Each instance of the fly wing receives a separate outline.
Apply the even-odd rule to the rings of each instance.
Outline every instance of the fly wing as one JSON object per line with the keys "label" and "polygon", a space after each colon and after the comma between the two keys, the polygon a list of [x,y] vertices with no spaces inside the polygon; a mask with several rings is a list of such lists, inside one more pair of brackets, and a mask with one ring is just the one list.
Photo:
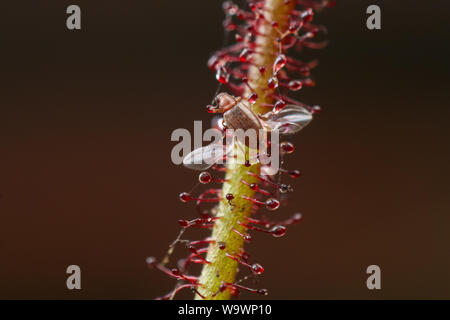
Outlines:
{"label": "fly wing", "polygon": [[245,144],[238,141],[234,141],[230,149],[226,152],[230,154],[233,150],[236,153],[233,153],[233,157],[241,162],[241,164],[245,164],[247,160],[249,164],[255,164],[259,162],[259,151],[257,148],[255,149],[245,145]]}
{"label": "fly wing", "polygon": [[261,174],[264,175],[268,176],[272,176],[278,173],[279,169],[278,167],[273,167],[269,165],[266,165],[261,167]]}
{"label": "fly wing", "polygon": [[303,107],[295,105],[288,105],[278,113],[272,115],[269,120],[264,122],[273,130],[278,130],[280,134],[287,135],[293,134],[299,131],[309,124],[312,119],[312,114],[310,111]]}
{"label": "fly wing", "polygon": [[204,147],[198,148],[189,153],[183,160],[183,165],[189,169],[198,170],[205,170],[209,168],[213,165],[222,161],[227,152],[226,146],[222,142],[210,144]]}

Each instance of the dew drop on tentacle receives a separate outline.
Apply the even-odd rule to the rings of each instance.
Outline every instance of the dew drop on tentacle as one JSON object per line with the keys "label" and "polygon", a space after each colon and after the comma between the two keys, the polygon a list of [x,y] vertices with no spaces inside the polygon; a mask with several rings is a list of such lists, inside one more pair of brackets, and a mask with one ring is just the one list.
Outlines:
{"label": "dew drop on tentacle", "polygon": [[212,181],[212,177],[211,174],[205,171],[205,172],[200,173],[199,176],[199,181],[200,183],[205,184],[210,183]]}
{"label": "dew drop on tentacle", "polygon": [[252,239],[251,235],[247,233],[244,234],[237,230],[238,229],[232,228],[233,233],[234,232],[242,238],[247,242],[250,242]]}
{"label": "dew drop on tentacle", "polygon": [[314,87],[315,85],[315,81],[311,79],[307,78],[309,79],[304,79],[302,83],[302,85],[306,86],[307,87]]}
{"label": "dew drop on tentacle", "polygon": [[208,60],[207,65],[211,70],[216,71],[217,67],[221,62],[221,57],[220,57],[217,55],[212,55]]}
{"label": "dew drop on tentacle", "polygon": [[263,273],[264,272],[264,268],[259,264],[257,263],[250,265],[247,261],[242,259],[240,256],[241,255],[234,255],[229,253],[225,253],[226,256],[231,259],[248,268],[249,268],[254,275],[259,275]]}
{"label": "dew drop on tentacle", "polygon": [[279,208],[280,204],[280,203],[277,199],[271,198],[267,200],[266,200],[265,204],[267,209],[273,211]]}
{"label": "dew drop on tentacle", "polygon": [[301,221],[303,217],[301,213],[296,213],[292,216],[291,220],[292,218],[292,223],[297,223]]}
{"label": "dew drop on tentacle", "polygon": [[322,108],[320,106],[316,105],[311,108],[312,113],[316,114],[321,112]]}
{"label": "dew drop on tentacle", "polygon": [[262,295],[268,295],[268,290],[266,289],[258,289],[256,293]]}
{"label": "dew drop on tentacle", "polygon": [[182,227],[188,227],[189,225],[189,221],[181,219],[179,220],[178,221],[179,225]]}
{"label": "dew drop on tentacle", "polygon": [[268,81],[268,87],[269,89],[273,89],[277,88],[279,84],[278,81],[277,77],[275,76],[271,77]]}
{"label": "dew drop on tentacle", "polygon": [[172,274],[176,276],[181,274],[181,273],[178,268],[174,268],[172,269],[171,270]]}
{"label": "dew drop on tentacle", "polygon": [[152,268],[156,265],[157,261],[156,263],[156,258],[154,257],[147,257],[146,259],[146,263],[148,267]]}
{"label": "dew drop on tentacle", "polygon": [[251,266],[251,270],[253,274],[258,275],[262,274],[264,272],[264,268],[261,265],[256,263]]}
{"label": "dew drop on tentacle", "polygon": [[293,178],[297,178],[301,176],[301,174],[299,170],[292,170],[287,173]]}
{"label": "dew drop on tentacle", "polygon": [[272,227],[269,231],[272,235],[274,237],[281,237],[285,235],[286,233],[286,227],[279,225]]}
{"label": "dew drop on tentacle", "polygon": [[234,205],[232,201],[235,198],[233,194],[229,193],[227,193],[225,197],[225,199],[229,202],[227,203],[231,206],[235,206]]}
{"label": "dew drop on tentacle", "polygon": [[231,1],[225,1],[222,5],[222,7],[225,13],[226,14],[231,16],[236,14],[238,11],[238,6],[236,5]]}
{"label": "dew drop on tentacle", "polygon": [[248,48],[244,48],[239,55],[239,60],[242,62],[249,62],[250,58],[251,60],[251,55],[253,52]]}
{"label": "dew drop on tentacle", "polygon": [[286,106],[286,102],[282,100],[277,100],[274,105],[273,112],[277,113],[278,112],[279,112]]}
{"label": "dew drop on tentacle", "polygon": [[258,96],[254,91],[253,93],[251,93],[248,97],[248,102],[251,104],[255,104],[256,100],[257,102]]}
{"label": "dew drop on tentacle", "polygon": [[292,91],[297,91],[301,89],[302,87],[302,82],[298,80],[293,80],[288,83],[289,90],[290,89]]}
{"label": "dew drop on tentacle", "polygon": [[288,142],[282,142],[280,145],[280,149],[283,153],[288,154],[290,154],[294,152],[295,148],[293,144],[294,143]]}
{"label": "dew drop on tentacle", "polygon": [[308,8],[308,9],[303,12],[302,11],[301,18],[302,18],[304,22],[309,22],[313,20],[314,13],[312,8]]}
{"label": "dew drop on tentacle", "polygon": [[190,194],[186,192],[183,192],[179,194],[179,198],[181,202],[187,202],[192,199],[191,195]]}
{"label": "dew drop on tentacle", "polygon": [[275,74],[285,66],[287,62],[287,59],[285,55],[283,54],[279,54],[275,60],[273,66],[273,73]]}
{"label": "dew drop on tentacle", "polygon": [[300,29],[302,28],[303,24],[303,22],[301,21],[294,21],[289,25],[288,30],[291,34],[297,34]]}
{"label": "dew drop on tentacle", "polygon": [[220,67],[217,71],[216,74],[216,78],[219,82],[223,84],[227,84],[229,81],[230,74],[229,76],[229,74],[224,67]]}

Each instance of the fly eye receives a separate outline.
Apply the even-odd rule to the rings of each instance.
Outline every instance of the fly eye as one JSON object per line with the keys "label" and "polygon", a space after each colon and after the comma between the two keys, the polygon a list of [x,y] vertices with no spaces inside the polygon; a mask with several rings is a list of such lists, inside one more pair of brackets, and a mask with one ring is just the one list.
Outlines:
{"label": "fly eye", "polygon": [[235,97],[227,93],[223,92],[218,94],[215,98],[214,103],[222,112],[224,112],[235,106],[238,101]]}

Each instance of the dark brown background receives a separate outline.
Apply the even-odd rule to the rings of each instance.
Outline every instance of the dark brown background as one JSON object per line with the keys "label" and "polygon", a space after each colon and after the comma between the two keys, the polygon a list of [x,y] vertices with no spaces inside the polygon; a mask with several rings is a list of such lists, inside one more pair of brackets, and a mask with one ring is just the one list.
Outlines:
{"label": "dark brown background", "polygon": [[[170,160],[170,134],[177,127],[193,128],[193,120],[210,120],[203,108],[212,97],[216,84],[213,76],[205,66],[211,52],[220,47],[222,39],[220,2],[207,0],[187,1],[98,1],[77,0],[82,9],[82,31],[71,32],[65,29],[65,9],[72,1],[16,1],[0,4],[1,67],[0,128],[0,298],[88,298],[153,298],[168,291],[175,283],[158,272],[147,269],[143,259],[150,255],[161,256],[178,232],[177,219],[196,217],[192,206],[179,203],[178,192],[189,190],[195,183],[197,173],[173,165]],[[314,54],[322,63],[313,75],[318,84],[316,88],[304,90],[295,96],[308,103],[323,105],[324,111],[295,140],[297,151],[288,161],[288,167],[300,169],[305,175],[294,183],[296,191],[288,207],[275,214],[283,218],[296,211],[304,213],[303,224],[290,228],[282,240],[259,234],[248,248],[254,261],[261,263],[266,270],[259,284],[252,286],[269,288],[272,299],[349,298],[450,298],[449,218],[448,79],[448,5],[443,1],[404,1],[339,1],[339,5],[322,13],[316,20],[329,27],[330,47]],[[365,10],[369,4],[379,4],[382,9],[382,31],[368,31],[365,26]],[[68,291],[65,286],[65,269],[71,263],[82,267],[82,291]],[[369,291],[366,287],[366,266],[377,263],[382,268],[382,291]]]}

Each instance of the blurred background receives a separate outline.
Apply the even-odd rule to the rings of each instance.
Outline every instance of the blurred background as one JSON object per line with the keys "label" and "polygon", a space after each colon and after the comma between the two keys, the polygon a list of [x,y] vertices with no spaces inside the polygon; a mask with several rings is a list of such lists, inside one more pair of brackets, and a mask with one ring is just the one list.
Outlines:
{"label": "blurred background", "polygon": [[[17,0],[0,3],[0,35],[3,43],[0,58],[0,299],[152,299],[171,291],[175,282],[159,272],[146,268],[146,256],[162,257],[179,231],[177,219],[197,217],[192,203],[184,204],[178,200],[178,193],[192,189],[199,173],[171,164],[171,132],[177,128],[193,129],[193,120],[211,121],[204,107],[212,99],[217,83],[205,64],[209,55],[221,46],[223,35],[221,1],[108,0],[46,1]],[[300,211],[305,216],[301,224],[289,228],[285,237],[278,239],[257,233],[247,248],[253,260],[266,268],[258,283],[247,282],[248,286],[269,289],[268,299],[450,299],[449,133],[448,81],[448,2],[436,1],[344,1],[316,16],[315,21],[328,26],[330,46],[311,55],[321,61],[312,74],[318,86],[301,90],[293,96],[309,104],[320,104],[324,111],[294,139],[297,151],[287,159],[287,168],[301,170],[303,176],[297,180],[286,179],[295,189],[288,206],[275,213],[280,220]],[[366,7],[377,3],[382,9],[382,30],[372,32],[366,28]],[[66,9],[69,4],[78,4],[82,11],[82,31],[66,30]],[[66,289],[66,268],[73,263],[82,269],[82,291]],[[373,263],[381,267],[381,290],[366,289],[366,268]],[[185,236],[196,240],[200,233],[191,232]],[[178,298],[192,298],[191,292],[183,292]],[[244,293],[243,298],[266,298]],[[182,248],[175,254],[186,255]]]}

